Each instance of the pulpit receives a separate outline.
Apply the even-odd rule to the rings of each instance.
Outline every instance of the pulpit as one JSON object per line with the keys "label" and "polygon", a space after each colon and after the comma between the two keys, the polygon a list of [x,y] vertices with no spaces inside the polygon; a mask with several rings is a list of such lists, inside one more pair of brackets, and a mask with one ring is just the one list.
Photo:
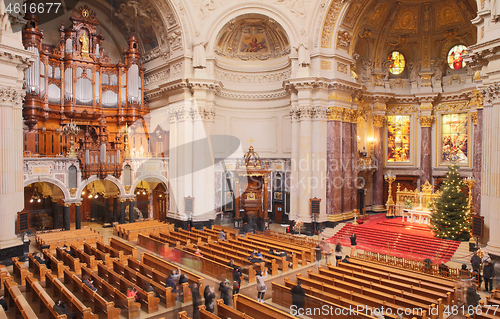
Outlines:
{"label": "pulpit", "polygon": [[268,209],[268,199],[269,179],[271,172],[269,168],[269,164],[262,161],[260,157],[255,151],[253,146],[251,145],[245,154],[242,161],[237,163],[235,174],[235,228],[242,229],[246,229],[250,232],[257,229],[267,229],[269,224]]}

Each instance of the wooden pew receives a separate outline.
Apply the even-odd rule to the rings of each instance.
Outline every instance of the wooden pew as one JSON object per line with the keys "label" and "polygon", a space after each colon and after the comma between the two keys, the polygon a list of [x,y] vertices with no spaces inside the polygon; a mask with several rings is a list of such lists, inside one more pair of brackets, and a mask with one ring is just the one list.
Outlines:
{"label": "wooden pew", "polygon": [[19,258],[17,257],[12,257],[13,267],[13,272],[14,278],[20,278],[21,285],[24,286],[26,283],[26,275],[27,277],[29,273],[30,274],[29,270],[25,267],[24,263],[19,262]]}
{"label": "wooden pew", "polygon": [[46,249],[43,250],[44,258],[46,259],[50,259],[51,263],[50,264],[52,273],[56,275],[59,279],[63,277],[63,271],[65,267],[69,267],[70,266],[65,266],[63,261],[59,260],[54,256],[50,253],[50,250]]}
{"label": "wooden pew", "polygon": [[[147,253],[141,253],[141,260],[144,264],[154,268],[162,273],[166,274],[170,274],[172,270],[177,270],[178,267],[170,263],[151,254]],[[200,295],[202,295],[204,287],[204,278],[197,275],[182,268],[181,267],[181,272],[188,277],[189,282],[190,286],[193,283],[197,283],[199,287]],[[188,291],[188,295],[191,296],[190,291]],[[186,293],[184,296],[186,303]]]}
{"label": "wooden pew", "polygon": [[10,277],[12,277],[5,266],[4,265],[0,265],[0,290],[3,290],[4,288],[4,284],[5,280],[10,279],[8,280],[14,279]]}
{"label": "wooden pew", "polygon": [[[140,261],[132,259],[128,259],[128,267],[150,278],[155,282],[165,287],[167,278],[170,273],[165,274],[150,266],[146,265]],[[184,283],[182,286],[184,297],[184,301],[185,303],[192,300],[192,298],[189,287],[189,283]],[[170,287],[170,299],[173,306],[176,298],[176,294],[172,292]]]}
{"label": "wooden pew", "polygon": [[49,246],[49,250],[54,251],[57,247],[61,247],[65,245],[69,247],[72,243],[78,247],[83,247],[83,243],[86,242],[90,244],[94,244],[98,241],[103,241],[103,235],[98,232],[87,227],[81,229],[48,233],[37,234],[35,237],[36,238],[36,242],[39,248],[43,246]]}
{"label": "wooden pew", "polygon": [[239,232],[239,230],[229,227],[218,225],[212,225],[212,230],[217,232],[218,234],[223,229],[226,234],[226,238],[229,239],[230,237],[234,237],[235,238],[238,236]]}
{"label": "wooden pew", "polygon": [[126,257],[123,251],[113,248],[108,245],[107,245],[102,242],[97,242],[96,244],[96,248],[99,250],[110,254],[110,257],[114,258],[118,258],[121,262],[126,262]]}
{"label": "wooden pew", "polygon": [[[338,298],[337,299],[331,298],[327,300],[309,294],[310,291],[306,291],[306,295],[304,307],[304,312],[310,317],[316,319],[322,319],[327,318],[334,319],[338,318],[343,319],[349,319],[354,318],[349,311],[352,309],[361,309],[354,314],[356,314],[355,318],[371,319],[375,318],[368,314],[366,308],[356,308],[358,304],[346,299]],[[278,284],[276,282],[272,282],[272,302],[290,309],[292,305],[291,287]],[[319,313],[313,310],[315,309],[323,309],[325,306],[329,311],[326,313]],[[359,305],[359,306],[363,307],[363,305]]]}
{"label": "wooden pew", "polygon": [[38,275],[38,276],[40,279],[40,281],[44,281],[45,279],[45,271],[51,271],[47,269],[45,264],[41,264],[36,260],[35,259],[32,253],[28,253],[29,261],[29,269],[33,269],[33,271],[34,275]]}
{"label": "wooden pew", "polygon": [[[14,281],[10,280],[6,280],[4,284],[5,286],[4,293],[5,299],[9,307],[10,308],[14,308],[15,317],[19,313],[23,318],[28,319],[37,318],[33,310],[21,292],[18,285]],[[32,276],[31,272],[29,276]]]}
{"label": "wooden pew", "polygon": [[[109,239],[109,246],[118,250],[124,251],[124,255],[130,256],[135,259],[137,258],[137,248],[125,242],[112,237],[110,238]],[[137,239],[138,238],[134,239],[137,240]]]}
{"label": "wooden pew", "polygon": [[[118,317],[122,310],[114,307],[116,306],[128,309],[128,318],[131,319],[140,317],[140,303],[135,302],[135,298],[131,297],[129,298],[118,289],[113,287],[107,282],[96,274],[91,273],[91,279],[93,280],[93,284],[97,289],[98,294],[97,294],[84,284],[78,276],[67,269],[65,269],[64,274],[65,285],[71,285],[73,291],[77,291],[82,293],[84,297],[92,301],[94,309],[106,313],[110,317]],[[88,275],[88,268],[84,267],[85,271]],[[106,299],[113,300],[113,302],[107,302]]]}
{"label": "wooden pew", "polygon": [[4,307],[0,307],[0,319],[8,319],[7,315],[6,314],[4,309],[2,308]]}
{"label": "wooden pew", "polygon": [[244,313],[254,318],[265,319],[290,319],[295,317],[289,314],[274,308],[266,304],[257,301],[241,294],[236,294],[238,295],[234,295],[234,308],[239,311]]}
{"label": "wooden pew", "polygon": [[236,319],[253,319],[252,317],[229,306],[225,305],[223,300],[219,299],[218,301],[217,299],[217,316],[224,319],[229,319],[227,318]]}
{"label": "wooden pew", "polygon": [[58,297],[67,303],[69,311],[74,311],[78,313],[79,318],[88,319],[98,319],[98,315],[92,313],[91,309],[83,304],[79,299],[75,297],[73,293],[66,288],[65,286],[56,276],[46,272],[46,290],[52,289],[53,296]]}
{"label": "wooden pew", "polygon": [[[368,287],[364,287],[358,292],[352,290],[352,287],[348,287],[344,288],[337,285],[330,285],[321,281],[321,279],[310,275],[317,275],[311,272],[309,272],[310,278],[303,278],[300,273],[297,276],[297,280],[302,280],[302,286],[314,288],[327,293],[345,298],[349,298],[354,301],[375,307],[384,306],[385,309],[392,309],[392,313],[396,313],[398,309],[422,309],[422,313],[430,308],[434,308],[435,304],[428,305],[423,303],[406,299],[395,295],[391,295],[379,292]],[[285,277],[285,281],[289,281],[289,279]],[[444,308],[439,304],[438,304],[442,310]]]}
{"label": "wooden pew", "polygon": [[128,287],[132,287],[137,290],[140,304],[145,308],[148,313],[150,313],[158,311],[159,298],[154,297],[154,292],[145,292],[142,287],[135,284],[125,277],[116,272],[111,268],[107,267],[100,262],[98,265],[98,275],[102,278],[106,280],[113,286],[117,288],[121,291],[126,291]]}
{"label": "wooden pew", "polygon": [[97,270],[97,263],[94,255],[90,255],[81,250],[74,245],[70,246],[75,255],[80,261],[80,262],[84,263],[90,268],[93,270]]}
{"label": "wooden pew", "polygon": [[246,237],[247,239],[255,242],[259,242],[267,244],[276,245],[281,247],[285,247],[287,249],[291,249],[299,251],[305,251],[306,257],[310,263],[315,261],[315,252],[314,248],[306,247],[297,245],[290,243],[285,243],[277,241],[275,241],[272,239],[262,236],[254,234],[247,234]]}
{"label": "wooden pew", "polygon": [[57,247],[56,250],[56,257],[58,260],[62,260],[64,263],[64,265],[69,266],[71,270],[75,272],[77,275],[81,274],[81,264],[79,258],[76,258],[70,255],[59,247]]}
{"label": "wooden pew", "polygon": [[[416,273],[407,272],[403,271],[399,275],[397,272],[391,273],[382,268],[378,269],[367,267],[349,263],[345,263],[339,262],[339,266],[335,268],[341,271],[345,269],[349,271],[356,271],[359,273],[375,276],[406,284],[417,286],[417,287],[441,293],[448,294],[448,298],[442,300],[444,300],[446,304],[450,305],[453,300],[455,300],[455,294],[456,288],[449,288],[441,285],[437,283],[433,283],[432,278],[429,282],[429,278],[425,278],[425,280],[416,276]],[[328,267],[332,267],[330,264]],[[423,274],[422,277],[426,277]]]}
{"label": "wooden pew", "polygon": [[39,307],[39,313],[46,312],[48,317],[52,319],[65,319],[68,317],[65,315],[60,315],[56,313],[52,307],[56,304],[41,285],[39,281],[32,276],[28,276],[26,280],[26,292],[28,297],[31,293],[31,302],[37,302]]}
{"label": "wooden pew", "polygon": [[110,254],[102,251],[86,243],[84,243],[84,251],[86,254],[95,256],[95,259],[103,261],[108,267],[113,265],[113,258],[111,258]]}

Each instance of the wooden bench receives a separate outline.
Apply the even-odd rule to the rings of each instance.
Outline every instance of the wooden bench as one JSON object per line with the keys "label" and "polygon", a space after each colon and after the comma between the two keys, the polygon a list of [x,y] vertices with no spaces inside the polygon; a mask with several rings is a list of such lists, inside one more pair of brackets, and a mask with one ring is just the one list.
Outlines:
{"label": "wooden bench", "polygon": [[135,290],[137,290],[138,300],[148,313],[150,313],[158,311],[159,298],[154,297],[154,292],[145,292],[142,287],[135,284],[127,278],[116,272],[111,268],[107,267],[100,262],[98,265],[98,274],[101,278],[106,279],[108,283],[117,288],[121,291],[126,291],[130,287],[134,287]]}
{"label": "wooden bench", "polygon": [[[398,309],[422,309],[422,314],[426,313],[428,308],[435,308],[435,304],[428,305],[423,303],[406,299],[395,295],[391,295],[374,290],[368,287],[364,287],[358,292],[353,290],[352,287],[340,287],[337,285],[330,285],[322,281],[320,276],[312,273],[308,275],[317,275],[307,278],[302,277],[300,273],[297,276],[297,280],[302,280],[302,286],[314,288],[320,291],[345,298],[348,298],[354,301],[376,308],[380,306],[384,306],[384,309],[392,309],[391,313],[397,313]],[[285,277],[285,281],[289,281],[289,279]]]}
{"label": "wooden bench", "polygon": [[69,311],[74,311],[78,313],[79,318],[88,319],[97,319],[100,317],[97,315],[92,313],[91,309],[83,304],[79,299],[75,297],[73,293],[67,288],[65,286],[56,276],[46,272],[46,285],[45,289],[47,290],[51,289],[54,297],[60,297],[63,301],[67,303]]}
{"label": "wooden bench", "polygon": [[87,227],[83,227],[85,228],[74,230],[64,231],[49,233],[38,234],[35,236],[37,245],[40,249],[44,246],[49,246],[49,250],[54,251],[57,247],[61,247],[65,245],[69,247],[72,243],[78,247],[83,247],[84,242],[87,242],[89,244],[94,244],[98,241],[103,241],[103,235],[98,232]]}
{"label": "wooden bench", "polygon": [[306,256],[305,256],[307,260],[311,263],[315,261],[315,252],[314,248],[306,247],[293,244],[280,242],[266,237],[254,234],[247,234],[246,239],[256,242],[259,242],[267,244],[276,245],[281,247],[285,247],[287,249],[292,249],[298,251],[304,251]]}
{"label": "wooden bench", "polygon": [[212,225],[212,230],[218,232],[219,234],[222,229],[226,234],[226,238],[230,238],[230,236],[232,236],[237,237],[239,233],[239,230],[229,227],[218,225]]}
{"label": "wooden bench", "polygon": [[0,319],[8,319],[7,315],[6,314],[4,309],[2,308],[4,307],[0,307]]}
{"label": "wooden bench", "polygon": [[[147,253],[141,253],[141,262],[157,270],[162,273],[166,274],[170,274],[172,270],[177,270],[177,266],[155,256],[151,254]],[[181,267],[181,272],[185,275],[187,275],[189,281],[189,285],[196,283],[198,284],[201,296],[203,294],[204,282],[204,278],[186,270]],[[187,294],[191,297],[190,290]],[[184,296],[186,302],[186,293]]]}
{"label": "wooden bench", "polygon": [[75,255],[80,261],[80,262],[84,263],[90,268],[93,270],[97,270],[97,264],[96,259],[94,255],[90,255],[81,250],[74,245],[70,246]]}
{"label": "wooden bench", "polygon": [[109,253],[110,257],[114,258],[118,258],[121,262],[126,262],[126,258],[127,258],[122,250],[118,250],[107,245],[102,242],[97,242],[96,244],[96,248],[99,250],[104,252],[105,253]]}
{"label": "wooden bench", "polygon": [[228,319],[228,318],[235,319],[254,319],[248,315],[233,308],[224,304],[224,300],[220,299],[218,300],[217,301],[217,316],[221,318]]}
{"label": "wooden bench", "polygon": [[239,311],[244,313],[254,318],[265,319],[290,319],[295,317],[289,314],[274,308],[266,304],[257,301],[241,294],[236,294],[238,295],[234,295],[234,308]]}
{"label": "wooden bench", "polygon": [[26,276],[31,273],[29,271],[24,264],[24,263],[19,262],[19,258],[17,257],[12,257],[13,267],[13,272],[14,278],[20,278],[21,285],[24,286],[26,282]]}
{"label": "wooden bench", "polygon": [[62,278],[63,276],[63,271],[65,267],[69,267],[70,266],[65,266],[63,261],[59,260],[54,256],[50,253],[50,250],[46,249],[43,250],[44,258],[46,259],[50,259],[51,270],[53,274],[57,276],[58,278]]}
{"label": "wooden bench", "polygon": [[[135,302],[135,298],[131,297],[126,297],[126,295],[103,279],[93,273],[91,277],[93,281],[93,285],[97,288],[98,294],[101,298],[95,296],[94,292],[90,288],[85,285],[77,275],[66,269],[64,273],[65,285],[71,285],[73,291],[81,292],[87,299],[93,300],[94,304],[94,308],[99,307],[98,311],[104,311],[108,316],[116,316],[121,313],[121,309],[113,307],[115,306],[127,309],[128,311],[128,318],[131,319],[140,317],[140,303]],[[113,302],[109,303],[105,299],[113,300]],[[96,301],[95,298],[99,298]]]}
{"label": "wooden bench", "polygon": [[112,266],[114,258],[111,257],[110,254],[102,251],[97,248],[85,243],[84,246],[84,252],[89,255],[95,256],[95,259],[103,261],[107,267]]}
{"label": "wooden bench", "polygon": [[[135,259],[137,258],[137,248],[125,242],[115,238],[111,237],[110,239],[109,237],[109,246],[118,250],[124,251],[124,255],[130,256]],[[136,239],[137,241],[137,236]]]}
{"label": "wooden bench", "polygon": [[4,288],[4,284],[5,280],[9,279],[9,280],[13,279],[6,267],[4,265],[0,265],[0,290],[3,290]]}
{"label": "wooden bench", "polygon": [[48,317],[54,319],[65,319],[68,317],[65,315],[59,315],[52,307],[56,304],[41,285],[39,281],[32,276],[29,276],[26,281],[26,292],[28,297],[31,293],[31,302],[37,302],[39,307],[38,311],[41,313],[46,312]]}
{"label": "wooden bench", "polygon": [[10,280],[6,280],[4,284],[5,286],[4,292],[5,300],[10,308],[14,308],[14,319],[19,313],[23,318],[28,319],[37,318],[33,310],[21,292],[18,285],[14,281]]}
{"label": "wooden bench", "polygon": [[[304,307],[305,312],[310,318],[319,319],[327,318],[334,319],[338,318],[343,319],[349,319],[354,318],[351,314],[350,309],[360,309],[355,314],[355,318],[371,319],[375,318],[366,313],[369,311],[364,306],[343,298],[330,298],[327,300],[310,294],[311,290],[306,290],[306,295]],[[291,287],[275,283],[277,282],[272,282],[272,302],[291,310],[292,302]],[[328,313],[319,313],[313,309],[323,309],[324,306],[328,309]],[[355,307],[360,306],[360,308]]]}
{"label": "wooden bench", "polygon": [[72,271],[74,271],[77,275],[81,274],[81,264],[79,258],[75,258],[59,247],[57,247],[56,250],[56,258],[63,261],[64,265],[69,266]]}
{"label": "wooden bench", "polygon": [[126,224],[118,224],[114,225],[114,234],[124,239],[131,241],[136,241],[139,233],[141,233],[144,235],[148,235],[151,233],[157,233],[162,231],[166,231],[173,230],[174,225],[154,220],[145,221]]}
{"label": "wooden bench", "polygon": [[40,264],[34,257],[32,253],[28,253],[29,263],[29,269],[33,269],[33,271],[34,275],[38,275],[38,278],[40,278],[40,281],[45,281],[45,272],[48,271],[52,271],[48,269],[47,268],[45,264]]}

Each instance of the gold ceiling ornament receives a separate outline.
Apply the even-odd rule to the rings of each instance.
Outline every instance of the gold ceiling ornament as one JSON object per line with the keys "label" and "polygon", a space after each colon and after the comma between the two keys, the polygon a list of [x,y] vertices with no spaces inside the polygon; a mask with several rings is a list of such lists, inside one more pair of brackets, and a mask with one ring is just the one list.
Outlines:
{"label": "gold ceiling ornament", "polygon": [[386,116],[384,115],[374,115],[373,118],[373,122],[374,126],[379,128],[384,127],[386,120]]}
{"label": "gold ceiling ornament", "polygon": [[432,127],[433,119],[434,121],[434,116],[430,115],[428,116],[420,116],[419,118],[421,126],[422,127]]}
{"label": "gold ceiling ornament", "polygon": [[125,185],[124,188],[127,193],[130,193],[131,185]]}
{"label": "gold ceiling ornament", "polygon": [[332,47],[333,34],[335,27],[336,22],[341,10],[344,0],[334,0],[331,4],[326,16],[324,25],[322,26],[321,47],[328,48]]}
{"label": "gold ceiling ornament", "polygon": [[71,196],[71,197],[75,197],[77,190],[77,188],[69,188],[69,192]]}

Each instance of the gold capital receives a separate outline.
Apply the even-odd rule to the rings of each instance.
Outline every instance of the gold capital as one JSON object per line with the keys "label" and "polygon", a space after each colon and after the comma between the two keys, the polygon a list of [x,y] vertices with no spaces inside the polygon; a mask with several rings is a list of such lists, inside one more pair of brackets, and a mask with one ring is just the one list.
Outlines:
{"label": "gold capital", "polygon": [[473,112],[471,115],[473,122],[474,125],[477,125],[477,112]]}
{"label": "gold capital", "polygon": [[375,127],[384,127],[386,119],[386,116],[384,115],[374,115],[373,118],[373,123]]}
{"label": "gold capital", "polygon": [[420,116],[419,118],[421,126],[422,127],[432,127],[433,119],[434,121],[434,116],[430,115],[431,116]]}

